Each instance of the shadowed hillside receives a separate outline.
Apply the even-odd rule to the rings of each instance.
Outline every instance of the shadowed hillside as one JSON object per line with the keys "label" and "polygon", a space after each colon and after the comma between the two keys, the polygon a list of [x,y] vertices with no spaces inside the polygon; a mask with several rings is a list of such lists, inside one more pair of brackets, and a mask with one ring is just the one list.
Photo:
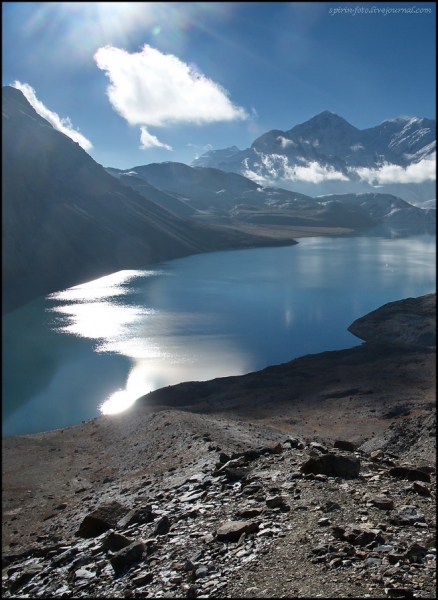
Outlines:
{"label": "shadowed hillside", "polygon": [[[3,312],[11,311],[37,297],[87,281],[123,269],[134,268],[199,252],[272,244],[272,240],[197,223],[170,212],[112,177],[76,143],[55,129],[33,109],[20,91],[11,87],[3,87],[2,92],[3,127],[2,148],[3,153],[2,194]],[[290,238],[276,243],[295,243]]]}

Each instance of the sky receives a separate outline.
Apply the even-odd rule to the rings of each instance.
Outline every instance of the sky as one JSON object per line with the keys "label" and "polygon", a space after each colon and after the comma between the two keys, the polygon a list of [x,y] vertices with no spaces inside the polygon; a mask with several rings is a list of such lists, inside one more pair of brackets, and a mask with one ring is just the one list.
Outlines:
{"label": "sky", "polygon": [[20,88],[38,113],[77,142],[102,166],[124,169],[157,162],[174,161],[188,164],[206,151],[236,146],[240,149],[248,148],[257,137],[272,129],[287,130],[328,109],[361,130],[398,117],[436,117],[436,4],[427,2],[351,3],[238,3],[185,3],[3,2],[2,7],[2,84]]}

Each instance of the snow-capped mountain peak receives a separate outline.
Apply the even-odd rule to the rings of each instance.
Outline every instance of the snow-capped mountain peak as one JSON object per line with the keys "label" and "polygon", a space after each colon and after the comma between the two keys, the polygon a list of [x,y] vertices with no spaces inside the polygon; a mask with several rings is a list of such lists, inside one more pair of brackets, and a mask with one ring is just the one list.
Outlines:
{"label": "snow-capped mountain peak", "polygon": [[378,186],[380,191],[388,192],[412,202],[423,202],[435,196],[435,174],[436,120],[417,117],[399,117],[385,121],[371,128],[360,130],[335,113],[325,110],[307,121],[288,130],[274,129],[258,137],[248,149],[240,151],[234,147],[223,150],[212,150],[192,162],[192,166],[212,167],[244,175],[263,185],[278,186],[313,196],[335,192],[371,192]]}

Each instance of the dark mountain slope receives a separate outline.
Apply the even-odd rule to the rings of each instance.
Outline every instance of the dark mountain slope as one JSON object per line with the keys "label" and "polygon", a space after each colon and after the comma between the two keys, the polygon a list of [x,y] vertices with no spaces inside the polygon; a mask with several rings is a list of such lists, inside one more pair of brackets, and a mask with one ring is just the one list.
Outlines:
{"label": "dark mountain slope", "polygon": [[37,297],[87,281],[123,269],[134,268],[199,252],[270,244],[269,240],[222,229],[209,227],[175,215],[121,183],[98,164],[77,144],[54,128],[36,113],[19,90],[5,86],[2,90],[3,133],[2,140],[3,163],[2,174],[2,264],[3,312],[11,311]]}
{"label": "dark mountain slope", "polygon": [[166,209],[180,216],[190,217],[197,211],[181,200],[164,192],[148,183],[145,179],[139,178],[134,171],[125,171],[113,168],[106,168],[106,171],[118,179],[123,184],[132,188],[145,197]]}

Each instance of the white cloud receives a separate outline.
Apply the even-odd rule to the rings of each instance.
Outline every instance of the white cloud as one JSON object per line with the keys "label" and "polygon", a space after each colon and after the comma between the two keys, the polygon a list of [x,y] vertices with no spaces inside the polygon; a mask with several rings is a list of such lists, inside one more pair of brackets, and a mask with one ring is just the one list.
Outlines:
{"label": "white cloud", "polygon": [[160,147],[164,148],[168,150],[172,150],[172,147],[159,141],[155,136],[149,133],[145,127],[140,127],[141,132],[140,141],[141,142],[140,149],[147,149],[153,147]]}
{"label": "white cloud", "polygon": [[297,166],[293,168],[294,175],[294,179],[314,183],[320,183],[327,180],[333,180],[348,181],[348,178],[342,173],[331,168],[320,165],[317,161],[307,163],[307,166]]}
{"label": "white cloud", "polygon": [[92,149],[93,147],[92,143],[83,135],[73,128],[73,126],[69,117],[62,118],[56,113],[49,110],[41,101],[37,99],[35,91],[29,84],[16,81],[11,86],[20,90],[37,113],[51,124],[53,128],[63,133],[79,144],[84,150],[88,151]]}
{"label": "white cloud", "polygon": [[278,136],[277,139],[280,143],[283,148],[286,148],[292,146],[292,147],[296,147],[296,143],[292,140],[286,138],[282,136]]}
{"label": "white cloud", "polygon": [[250,169],[247,161],[245,165],[246,169],[243,175],[263,185],[268,185],[278,180],[297,181],[307,182],[316,184],[328,180],[333,180],[348,181],[348,177],[333,168],[322,166],[317,161],[310,162],[309,160],[305,166],[297,165],[289,165],[288,158],[283,155],[258,153],[263,169],[263,175],[258,175]]}
{"label": "white cloud", "polygon": [[350,146],[350,149],[354,151],[358,151],[359,150],[364,149],[364,147],[361,143],[357,143],[352,146]]}
{"label": "white cloud", "polygon": [[146,44],[140,52],[130,54],[125,50],[109,46],[99,48],[94,56],[97,66],[105,72],[111,82],[107,89],[109,99],[114,109],[132,125],[163,127],[180,123],[189,123],[200,124],[247,119],[248,115],[244,109],[232,103],[226,90],[173,55],[164,53]]}
{"label": "white cloud", "polygon": [[355,169],[361,179],[371,184],[412,183],[420,183],[426,181],[434,181],[436,178],[436,156],[435,153],[433,155],[416,163],[411,164],[405,168],[392,164],[384,164],[380,169],[361,168]]}

